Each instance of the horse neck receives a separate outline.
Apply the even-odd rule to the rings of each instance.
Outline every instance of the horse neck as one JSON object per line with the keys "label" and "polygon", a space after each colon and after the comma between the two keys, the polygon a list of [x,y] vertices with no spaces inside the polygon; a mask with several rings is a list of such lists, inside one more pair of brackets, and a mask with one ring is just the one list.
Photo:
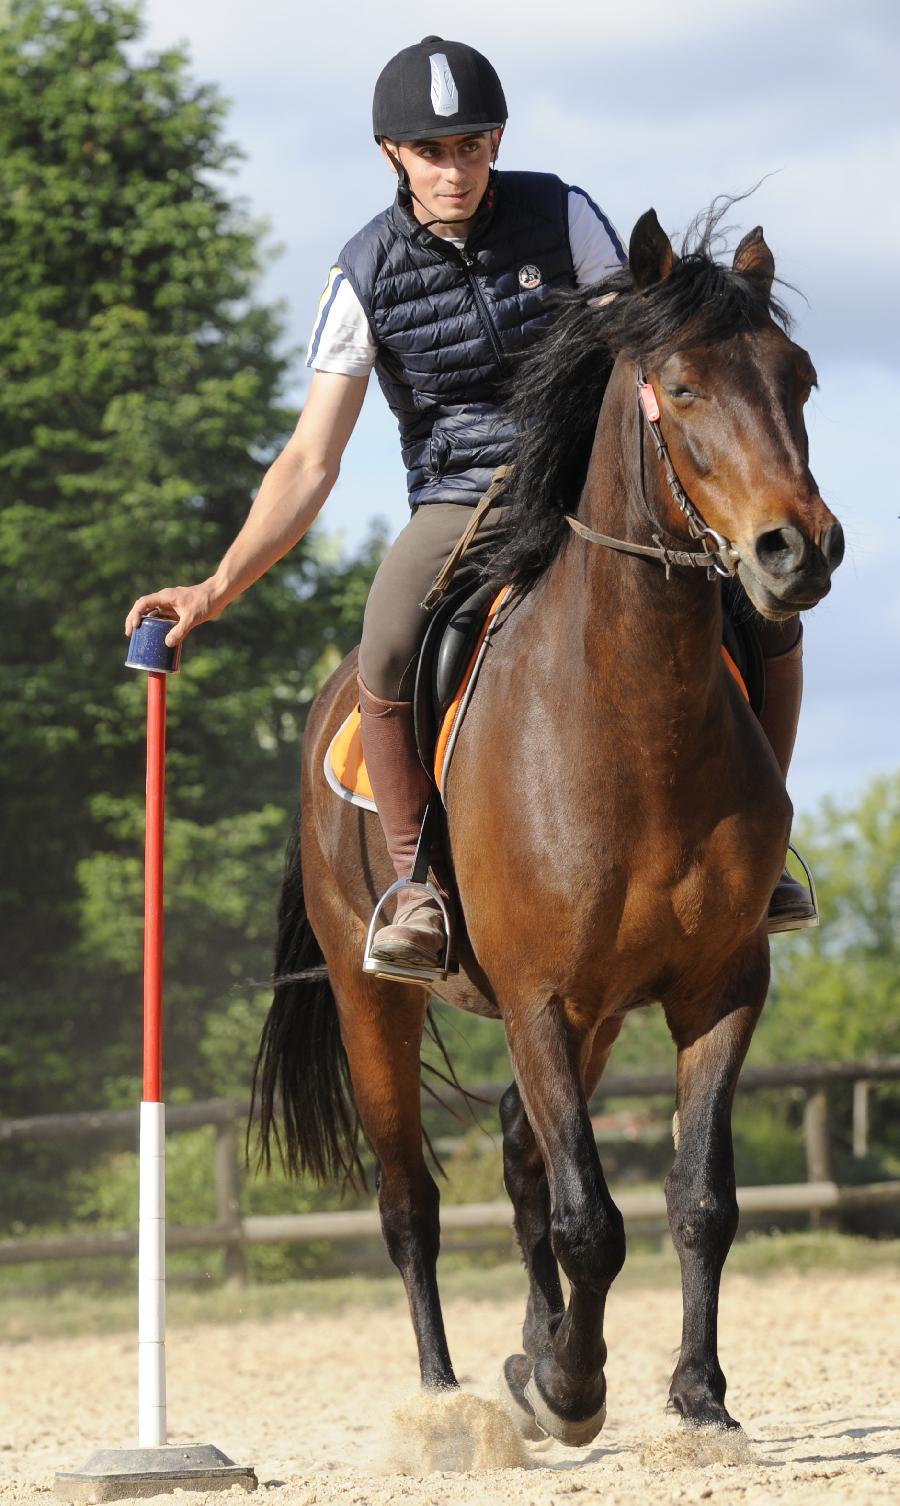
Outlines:
{"label": "horse neck", "polygon": [[[609,685],[610,671],[620,680],[625,672],[649,718],[656,714],[670,721],[676,705],[684,715],[706,718],[712,702],[723,695],[721,667],[721,593],[704,571],[674,566],[668,579],[662,562],[644,560],[582,540],[572,533],[547,583],[560,611],[574,619],[569,630],[581,638],[587,659],[594,665],[597,685]],[[650,546],[655,529],[646,509],[658,522],[668,544],[675,529],[679,548],[698,548],[671,519],[673,508],[662,468],[651,446],[644,447],[644,506],[642,498],[639,445],[642,441],[633,364],[620,359],[614,368],[601,409],[578,517],[594,530],[630,542]]]}

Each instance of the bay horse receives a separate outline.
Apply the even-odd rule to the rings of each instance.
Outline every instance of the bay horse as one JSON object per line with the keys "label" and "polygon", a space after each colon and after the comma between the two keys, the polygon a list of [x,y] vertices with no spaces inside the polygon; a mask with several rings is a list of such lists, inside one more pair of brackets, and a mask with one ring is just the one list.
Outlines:
{"label": "bay horse", "polygon": [[[634,226],[627,266],[596,288],[574,293],[520,375],[511,404],[524,422],[511,502],[513,526],[496,568],[515,588],[515,604],[495,634],[457,742],[446,788],[447,829],[458,898],[460,972],[434,988],[451,1005],[503,1020],[514,1079],[501,1102],[504,1174],[529,1283],[522,1352],[506,1360],[503,1383],[522,1432],[584,1446],[600,1431],[606,1410],[604,1302],[625,1257],[624,1222],[607,1189],[587,1108],[629,1009],[659,1001],[676,1046],[677,1151],[665,1184],[669,1221],[683,1276],[683,1333],[668,1398],[685,1422],[732,1427],[716,1345],[720,1274],[738,1223],[730,1118],[736,1083],[770,980],[766,907],[783,865],[793,811],[764,733],[721,661],[722,599],[714,568],[732,570],[762,617],[779,621],[820,601],[842,554],[842,532],[811,476],[802,407],[817,376],[772,292],[774,260],[759,227],[743,238],[729,267],[714,258],[715,213],[678,256],[651,209]],[[290,1170],[327,1178],[356,1172],[360,1130],[375,1156],[383,1237],[405,1284],[425,1387],[456,1387],[438,1296],[439,1192],[423,1158],[419,1051],[428,998],[420,986],[363,975],[360,966],[371,907],[393,878],[378,818],[335,798],[321,774],[326,746],[356,700],[356,661],[351,653],[315,699],[304,738],[299,849],[289,854],[280,921],[277,989],[257,1058],[263,1160],[277,1141]],[[657,555],[643,558],[577,534],[565,519],[570,510],[583,529]],[[691,546],[709,551],[710,571],[672,563]]]}

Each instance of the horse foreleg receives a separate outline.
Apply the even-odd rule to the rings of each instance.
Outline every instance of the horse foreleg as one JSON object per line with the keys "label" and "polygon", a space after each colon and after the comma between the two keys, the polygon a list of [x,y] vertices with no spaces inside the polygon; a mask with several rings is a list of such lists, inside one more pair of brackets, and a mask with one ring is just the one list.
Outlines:
{"label": "horse foreleg", "polygon": [[[552,1249],[550,1226],[551,1219],[549,1186],[542,1156],[521,1100],[518,1087],[513,1083],[500,1101],[500,1116],[503,1133],[504,1183],[513,1205],[515,1230],[529,1279],[529,1292],[523,1332],[523,1353],[509,1356],[504,1364],[501,1383],[512,1405],[519,1430],[527,1437],[539,1436],[532,1409],[524,1395],[535,1361],[550,1348],[553,1333],[565,1309],[557,1261]],[[585,1077],[585,1093],[589,1099],[601,1076],[623,1021],[619,1020],[603,1021],[595,1036]]]}
{"label": "horse foreleg", "polygon": [[765,998],[769,972],[767,954],[745,962],[727,995],[708,1011],[709,1025],[703,1019],[704,1011],[693,1008],[683,1020],[677,1007],[666,1011],[678,1048],[677,1076],[678,1145],[673,1167],[665,1182],[670,1229],[682,1268],[683,1326],[680,1353],[670,1387],[670,1405],[689,1423],[737,1427],[724,1405],[726,1381],[717,1356],[718,1299],[722,1270],[738,1224],[730,1113],[739,1073]]}
{"label": "horse foreleg", "polygon": [[[532,1373],[524,1392],[540,1427],[571,1446],[585,1445],[599,1432],[605,1417],[605,1395],[603,1322],[607,1289],[623,1264],[625,1247],[622,1219],[607,1189],[595,1145],[583,1086],[591,1051],[587,1038],[566,1025],[563,1001],[554,1001],[540,1007],[505,1013],[509,1045],[521,1101],[547,1173],[547,1195],[535,1170],[519,1190],[518,1222],[539,1262],[532,1275],[531,1323],[526,1322],[526,1342],[534,1349]],[[571,1290],[567,1309],[556,1295],[551,1270],[551,1251],[568,1278]],[[521,1170],[536,1166],[521,1121],[518,1126],[527,1154],[514,1163]]]}
{"label": "horse foreleg", "polygon": [[529,1293],[523,1332],[524,1353],[510,1355],[504,1363],[501,1383],[509,1399],[520,1432],[529,1439],[544,1436],[524,1395],[535,1361],[549,1346],[552,1329],[562,1316],[565,1307],[556,1258],[552,1250],[550,1234],[550,1193],[543,1160],[517,1086],[513,1083],[500,1100],[500,1117],[503,1134],[504,1183],[513,1206],[515,1231],[529,1279]]}
{"label": "horse foreleg", "polygon": [[336,986],[342,1030],[360,1123],[376,1157],[379,1205],[384,1238],[390,1258],[402,1275],[417,1343],[422,1385],[431,1388],[454,1388],[457,1384],[448,1350],[438,1290],[436,1268],[440,1241],[438,1188],[426,1166],[422,1145],[420,1070],[420,1042],[427,999],[422,989],[365,978],[361,974],[348,976],[343,987]]}

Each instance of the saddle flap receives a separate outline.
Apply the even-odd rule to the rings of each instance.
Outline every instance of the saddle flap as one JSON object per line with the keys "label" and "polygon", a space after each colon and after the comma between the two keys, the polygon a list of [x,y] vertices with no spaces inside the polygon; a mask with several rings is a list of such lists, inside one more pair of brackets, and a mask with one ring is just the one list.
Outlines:
{"label": "saddle flap", "polygon": [[434,749],[441,720],[464,674],[484,623],[486,611],[498,592],[495,585],[485,584],[473,590],[469,587],[456,591],[437,607],[429,623],[420,652],[414,690],[414,724],[419,757],[428,775],[433,777]]}

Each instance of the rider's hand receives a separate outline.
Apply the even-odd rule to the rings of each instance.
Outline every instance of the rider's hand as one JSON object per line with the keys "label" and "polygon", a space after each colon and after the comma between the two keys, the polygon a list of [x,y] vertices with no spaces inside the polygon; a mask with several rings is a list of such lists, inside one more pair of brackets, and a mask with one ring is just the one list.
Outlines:
{"label": "rider's hand", "polygon": [[210,581],[195,586],[167,588],[138,598],[131,609],[125,621],[125,634],[130,637],[133,630],[139,626],[142,617],[154,611],[160,615],[173,621],[173,626],[166,636],[166,645],[172,647],[181,642],[194,628],[218,615],[221,608],[216,604]]}

